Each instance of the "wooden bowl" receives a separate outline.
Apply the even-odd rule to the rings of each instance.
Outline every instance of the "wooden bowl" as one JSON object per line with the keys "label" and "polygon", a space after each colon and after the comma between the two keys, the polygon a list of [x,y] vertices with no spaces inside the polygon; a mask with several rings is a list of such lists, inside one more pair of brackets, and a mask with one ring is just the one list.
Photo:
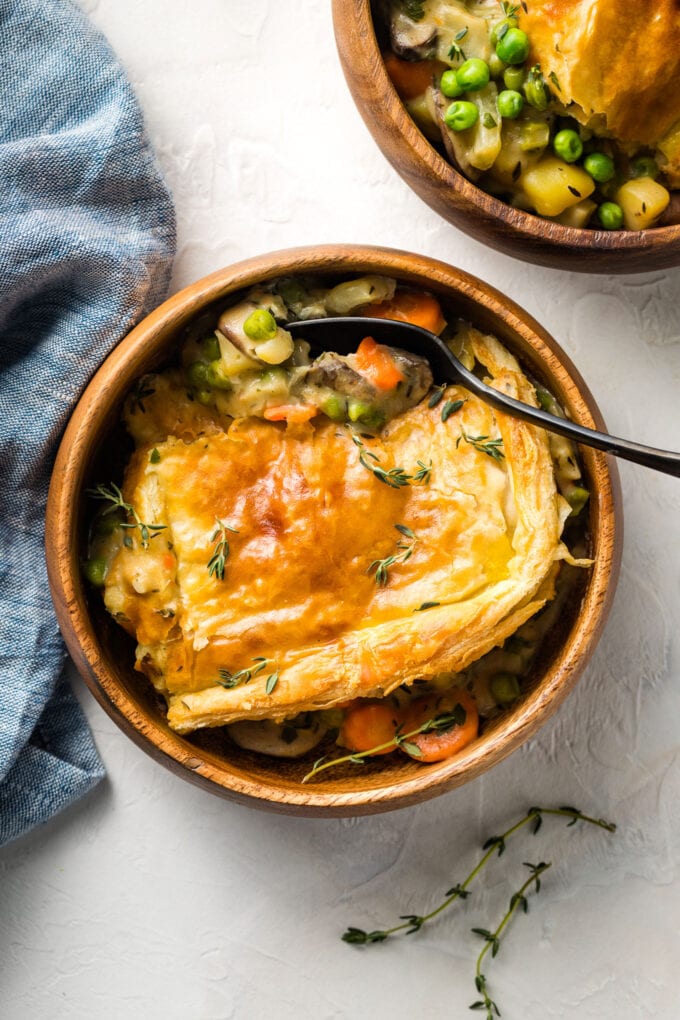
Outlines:
{"label": "wooden bowl", "polygon": [[138,325],[102,364],[77,405],[58,452],[48,499],[46,541],[49,580],[60,626],[75,664],[100,704],[130,738],[177,774],[221,795],[277,811],[338,816],[384,811],[429,798],[480,775],[528,739],[553,713],[576,682],[599,638],[614,591],[619,567],[622,528],[616,469],[603,455],[584,448],[582,457],[590,488],[589,533],[594,566],[584,574],[583,590],[564,615],[563,625],[526,694],[514,708],[488,725],[478,740],[453,759],[424,767],[403,756],[376,759],[364,766],[302,786],[300,764],[262,757],[238,749],[220,729],[201,731],[187,739],[169,730],[163,708],[147,680],[133,670],[134,644],[104,611],[101,598],[84,584],[79,567],[86,545],[84,489],[122,466],[123,432],[120,421],[123,398],[140,376],[172,359],[182,328],[207,306],[260,281],[294,273],[353,274],[384,273],[437,293],[450,311],[494,334],[520,357],[527,370],[549,388],[575,421],[602,428],[601,416],[581,377],[553,339],[517,305],[472,276],[429,258],[383,248],[344,246],[317,246],[273,253],[220,270],[176,294]]}
{"label": "wooden bowl", "polygon": [[641,231],[613,231],[569,228],[512,207],[478,188],[452,166],[420,131],[404,107],[385,68],[373,20],[371,0],[333,0],[333,16],[337,45],[346,80],[361,115],[382,152],[410,187],[433,209],[454,225],[477,240],[504,253],[528,262],[580,272],[603,273],[630,273],[650,271],[680,265],[680,223]]}

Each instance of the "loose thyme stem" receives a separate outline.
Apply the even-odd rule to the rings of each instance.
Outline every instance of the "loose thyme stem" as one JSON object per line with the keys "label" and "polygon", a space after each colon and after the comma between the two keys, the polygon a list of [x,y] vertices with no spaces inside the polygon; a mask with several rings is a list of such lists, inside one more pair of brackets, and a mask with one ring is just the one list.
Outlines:
{"label": "loose thyme stem", "polygon": [[583,814],[579,809],[567,806],[556,808],[545,808],[533,806],[529,809],[526,815],[499,836],[492,836],[484,844],[482,848],[485,852],[477,864],[463,882],[454,886],[445,893],[445,898],[440,905],[425,915],[401,915],[400,918],[404,923],[385,929],[368,932],[356,927],[349,927],[342,936],[343,941],[353,944],[368,944],[384,941],[391,936],[402,931],[411,934],[417,931],[441,913],[456,900],[466,898],[469,894],[468,888],[485,867],[496,851],[499,857],[505,852],[507,840],[526,825],[533,823],[532,831],[535,836],[542,824],[543,814],[569,818],[568,826],[574,825],[579,820],[614,833],[616,825],[603,819],[597,819]]}
{"label": "loose thyme stem", "polygon": [[552,866],[551,862],[542,862],[537,865],[525,864],[532,872],[530,876],[522,885],[519,890],[512,895],[508,909],[495,930],[491,933],[488,929],[476,928],[471,929],[473,933],[477,934],[485,940],[485,944],[478,956],[475,974],[475,985],[478,992],[484,997],[472,1003],[469,1008],[473,1010],[487,1008],[487,1020],[493,1020],[493,1014],[501,1015],[497,1004],[489,996],[487,987],[486,978],[481,969],[482,963],[487,952],[491,949],[492,957],[496,956],[500,947],[500,936],[520,905],[528,913],[528,902],[525,894],[532,884],[536,886],[536,893],[540,892],[540,876]]}

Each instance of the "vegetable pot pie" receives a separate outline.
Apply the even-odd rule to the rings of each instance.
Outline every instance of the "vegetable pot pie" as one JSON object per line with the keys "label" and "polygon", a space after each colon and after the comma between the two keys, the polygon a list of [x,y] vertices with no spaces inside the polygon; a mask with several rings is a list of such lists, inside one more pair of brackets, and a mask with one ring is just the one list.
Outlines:
{"label": "vegetable pot pie", "polygon": [[[106,608],[137,641],[136,666],[167,700],[169,725],[179,733],[225,725],[238,744],[276,754],[300,755],[332,729],[352,751],[367,752],[384,740],[356,737],[357,711],[382,704],[393,723],[387,742],[420,756],[399,734],[457,730],[475,738],[477,712],[487,716],[515,699],[545,631],[567,592],[575,561],[561,538],[565,521],[574,522],[587,497],[571,443],[496,412],[460,386],[436,387],[425,359],[365,339],[354,354],[312,356],[308,343],[290,338],[285,322],[322,315],[356,313],[415,321],[441,333],[466,363],[507,394],[533,404],[537,390],[500,342],[459,321],[448,325],[434,296],[401,288],[385,277],[363,277],[326,288],[315,280],[286,279],[250,292],[227,308],[194,323],[183,340],[180,364],[142,379],[126,402],[124,422],[136,445],[121,484],[101,484],[89,492],[101,504],[93,519],[86,575],[102,591]],[[576,527],[569,541],[575,553],[584,540]],[[414,699],[429,716],[413,723]],[[538,400],[555,410],[551,395],[539,389]]]}
{"label": "vegetable pot pie", "polygon": [[470,180],[514,205],[572,227],[643,229],[655,225],[670,203],[669,189],[680,187],[680,7],[676,0],[630,3],[619,0],[529,0],[515,4],[493,0],[384,0],[382,6],[390,40],[385,64],[400,95],[426,136],[443,146],[449,158]]}

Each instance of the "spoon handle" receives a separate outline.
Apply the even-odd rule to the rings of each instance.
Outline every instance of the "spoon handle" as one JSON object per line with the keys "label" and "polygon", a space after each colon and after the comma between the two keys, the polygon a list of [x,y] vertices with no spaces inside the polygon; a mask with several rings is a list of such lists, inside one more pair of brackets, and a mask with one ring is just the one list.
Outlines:
{"label": "spoon handle", "polygon": [[564,436],[582,444],[676,477],[680,477],[680,453],[649,447],[585,427],[514,399],[486,385],[461,365],[460,372],[461,380],[466,387],[474,392],[495,409],[508,413],[515,417],[540,426],[551,432]]}
{"label": "spoon handle", "polygon": [[463,366],[438,336],[423,328],[410,323],[356,316],[340,316],[289,323],[286,328],[295,336],[302,337],[326,350],[333,350],[340,354],[352,354],[363,337],[370,335],[378,342],[398,347],[426,358],[429,362],[435,377],[440,381],[461,383],[494,408],[585,445],[673,476],[680,477],[680,453],[656,449],[590,429],[514,399],[487,385]]}

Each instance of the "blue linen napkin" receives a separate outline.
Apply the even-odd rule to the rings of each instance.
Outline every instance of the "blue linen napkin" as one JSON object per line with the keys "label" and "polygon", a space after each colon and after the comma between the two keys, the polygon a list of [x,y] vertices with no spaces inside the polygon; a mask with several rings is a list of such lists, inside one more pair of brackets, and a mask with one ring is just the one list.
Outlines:
{"label": "blue linen napkin", "polygon": [[88,791],[104,774],[84,717],[62,673],[65,656],[49,596],[43,547],[46,494],[56,446],[74,404],[98,363],[130,328],[165,297],[176,240],[173,207],[145,135],[140,112],[124,73],[107,43],[70,0],[0,0],[0,469],[0,845],[24,833]]}

